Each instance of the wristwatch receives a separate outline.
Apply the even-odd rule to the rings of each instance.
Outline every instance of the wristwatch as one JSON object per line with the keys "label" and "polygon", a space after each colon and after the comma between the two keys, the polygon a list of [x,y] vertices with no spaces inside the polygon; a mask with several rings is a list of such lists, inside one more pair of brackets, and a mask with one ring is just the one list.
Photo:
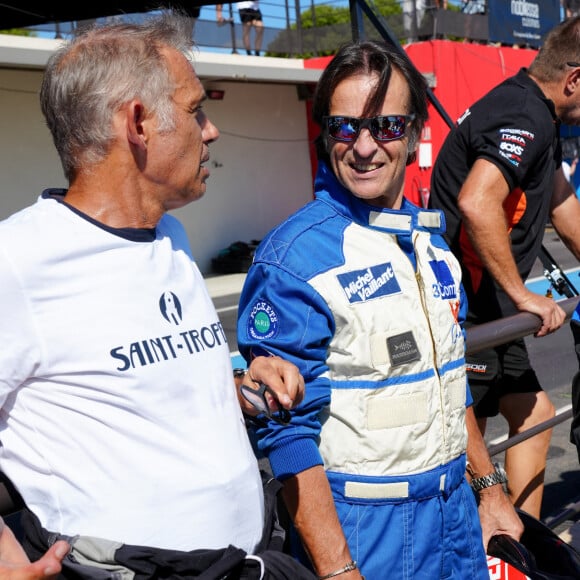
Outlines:
{"label": "wristwatch", "polygon": [[496,464],[494,472],[484,476],[477,478],[473,478],[471,481],[471,486],[474,491],[479,491],[486,488],[499,484],[507,484],[507,477],[505,471],[501,467]]}

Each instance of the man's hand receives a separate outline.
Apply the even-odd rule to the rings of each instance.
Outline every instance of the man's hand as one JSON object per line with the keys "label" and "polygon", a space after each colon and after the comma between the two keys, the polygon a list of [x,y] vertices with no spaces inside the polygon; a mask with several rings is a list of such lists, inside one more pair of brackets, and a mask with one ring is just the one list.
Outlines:
{"label": "man's hand", "polygon": [[524,299],[515,304],[518,310],[529,312],[535,314],[541,318],[541,327],[535,334],[536,337],[544,336],[559,329],[565,321],[566,315],[563,309],[551,298],[547,297],[528,291]]}
{"label": "man's hand", "polygon": [[0,580],[29,580],[56,579],[62,568],[62,561],[69,551],[70,547],[66,541],[59,541],[49,548],[45,554],[38,560],[31,564],[23,549],[10,528],[2,523],[0,534]]}
{"label": "man's hand", "polygon": [[524,526],[508,496],[503,490],[502,485],[499,484],[494,486],[484,489],[479,492],[480,499],[479,512],[484,547],[487,553],[488,542],[493,535],[506,534],[519,541],[524,530]]}
{"label": "man's hand", "polygon": [[[493,535],[506,534],[519,541],[523,532],[524,526],[508,496],[505,492],[501,483],[479,490],[479,514],[482,531],[483,544],[486,551],[490,539]],[[480,477],[493,472],[494,467],[476,419],[472,405],[466,409],[466,425],[468,434],[467,455],[470,467],[468,473],[470,482],[472,476]]]}
{"label": "man's hand", "polygon": [[[246,374],[241,382],[255,389],[257,383],[263,383],[269,386],[275,393],[281,406],[286,409],[290,409],[300,403],[304,396],[304,379],[295,365],[277,356],[259,356],[253,359]],[[244,413],[254,416],[258,414],[256,410],[240,393],[238,384],[237,392],[241,407]],[[270,408],[275,412],[278,408],[278,403],[267,393],[267,398]]]}

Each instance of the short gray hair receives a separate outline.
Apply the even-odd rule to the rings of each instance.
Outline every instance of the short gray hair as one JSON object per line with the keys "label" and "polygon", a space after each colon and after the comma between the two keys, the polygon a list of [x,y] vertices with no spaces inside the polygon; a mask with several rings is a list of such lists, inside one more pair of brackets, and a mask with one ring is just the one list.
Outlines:
{"label": "short gray hair", "polygon": [[166,48],[173,48],[191,59],[192,37],[191,19],[178,11],[163,11],[147,18],[141,24],[113,22],[82,29],[70,42],[64,45],[51,56],[48,62],[41,87],[40,98],[41,107],[61,161],[65,176],[69,181],[73,180],[81,166],[86,168],[101,161],[109,151],[112,138],[112,118],[122,105],[137,97],[159,118],[159,131],[169,131],[174,128],[173,105],[171,98],[175,88],[162,52]]}

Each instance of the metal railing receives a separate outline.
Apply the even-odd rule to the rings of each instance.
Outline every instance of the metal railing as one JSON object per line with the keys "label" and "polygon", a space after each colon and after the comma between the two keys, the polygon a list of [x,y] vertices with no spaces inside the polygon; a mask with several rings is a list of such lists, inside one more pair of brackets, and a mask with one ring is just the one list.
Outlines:
{"label": "metal railing", "polygon": [[[345,41],[351,37],[351,24],[348,20],[348,3],[344,0],[307,2],[296,0],[291,4],[286,0],[265,2],[261,0],[260,5],[265,24],[261,53],[276,57],[306,57],[331,55]],[[488,42],[488,20],[486,16],[465,14],[457,10],[427,9],[422,13],[418,22],[413,18],[409,24],[409,14],[404,12],[403,0],[389,8],[395,13],[383,14],[373,5],[373,11],[384,20],[401,43],[438,38],[468,39],[479,42]],[[200,18],[195,21],[194,39],[200,49],[243,54],[242,27],[234,4],[223,4],[223,13],[228,21],[220,26],[215,17],[215,5],[202,6]],[[53,38],[67,38],[78,28],[93,24],[95,20],[40,24],[27,28],[31,35]],[[339,12],[344,9],[345,17],[340,24],[320,25],[327,20],[324,11],[329,8]],[[145,17],[144,13],[113,16],[96,20],[113,19],[127,21],[139,21]],[[368,26],[370,39],[374,36],[373,28]],[[251,31],[252,44],[254,31]],[[337,19],[336,12],[332,19]]]}
{"label": "metal railing", "polygon": [[[469,355],[520,338],[533,334],[540,328],[541,322],[539,317],[530,313],[522,312],[515,315],[491,322],[468,328],[466,332],[466,350]],[[490,455],[494,456],[519,443],[526,440],[571,418],[572,414],[572,406],[568,405],[558,411],[555,417],[503,441],[497,444],[488,446]],[[566,312],[566,322],[570,319],[580,300],[580,296],[558,301],[559,306]]]}
{"label": "metal railing", "polygon": [[[498,320],[468,328],[466,332],[467,336],[466,341],[466,350],[469,355],[507,342],[533,334],[541,327],[541,321],[539,317],[531,313],[526,312],[522,312],[517,314]],[[563,309],[566,314],[566,321],[569,321],[580,299],[580,297],[574,297],[558,301],[558,305]]]}

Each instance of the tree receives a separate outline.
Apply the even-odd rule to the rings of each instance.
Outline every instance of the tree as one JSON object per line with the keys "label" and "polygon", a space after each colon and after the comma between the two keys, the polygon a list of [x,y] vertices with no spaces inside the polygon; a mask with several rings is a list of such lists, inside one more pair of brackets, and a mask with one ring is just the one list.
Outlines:
{"label": "tree", "polygon": [[[328,56],[336,53],[338,47],[352,37],[350,18],[349,6],[341,6],[337,7],[323,4],[301,12],[299,28],[295,22],[289,29],[283,29],[267,47],[268,53],[304,58],[309,58],[313,56]],[[370,7],[380,16],[392,21],[396,36],[401,37],[402,23],[402,13],[400,4],[395,0],[378,0],[369,3]],[[365,30],[373,31],[373,27],[365,16],[364,19]]]}

